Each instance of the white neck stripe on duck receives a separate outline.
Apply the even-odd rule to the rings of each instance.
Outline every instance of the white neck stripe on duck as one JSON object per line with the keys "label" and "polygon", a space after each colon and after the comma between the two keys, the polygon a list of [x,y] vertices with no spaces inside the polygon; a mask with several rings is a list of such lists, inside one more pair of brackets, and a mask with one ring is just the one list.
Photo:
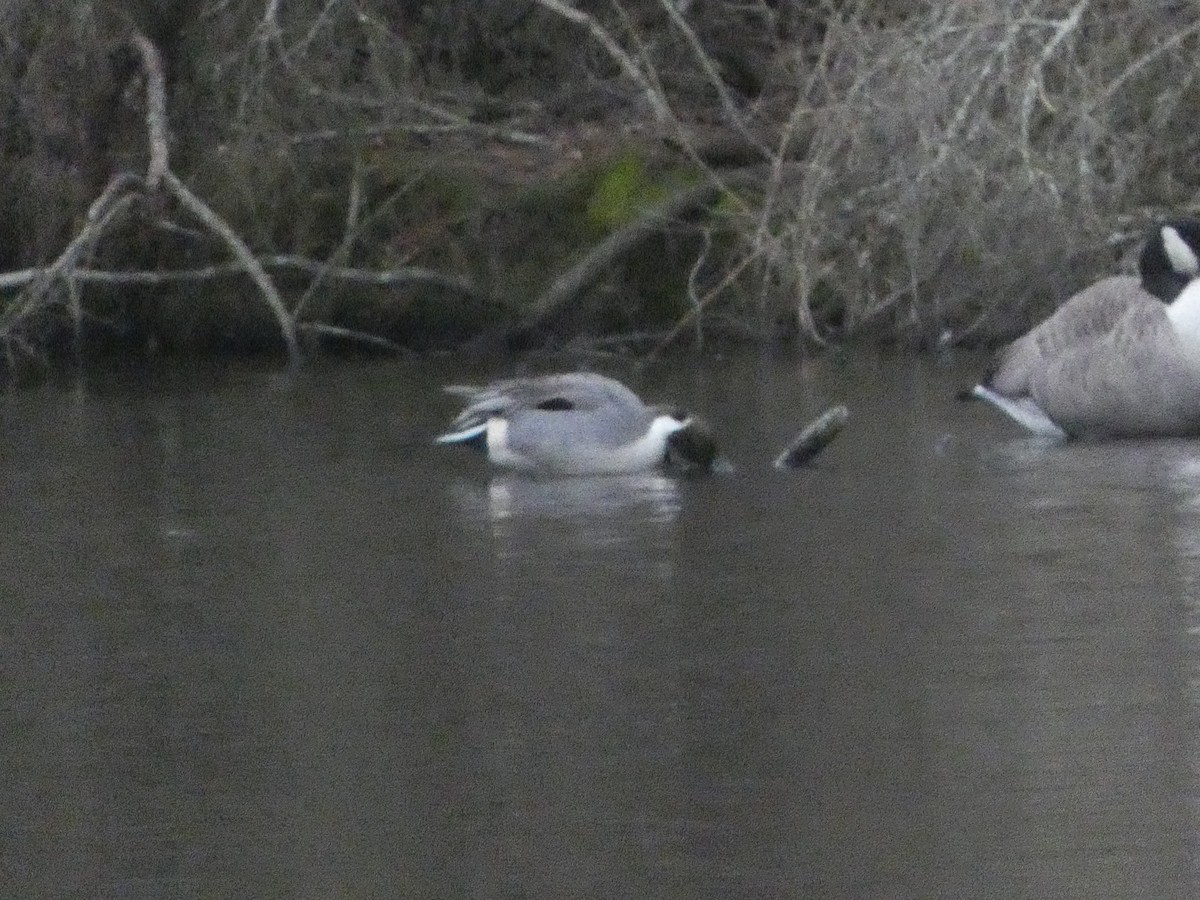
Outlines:
{"label": "white neck stripe on duck", "polygon": [[648,430],[648,436],[653,436],[656,441],[660,435],[663,438],[690,426],[692,421],[690,416],[680,416],[668,413],[659,413],[652,421]]}
{"label": "white neck stripe on duck", "polygon": [[1168,305],[1167,314],[1177,333],[1182,340],[1200,354],[1200,278],[1193,278],[1173,302]]}
{"label": "white neck stripe on duck", "polygon": [[1200,259],[1192,248],[1173,226],[1162,226],[1160,234],[1163,249],[1172,268],[1175,272],[1185,275],[1195,275],[1200,274]]}

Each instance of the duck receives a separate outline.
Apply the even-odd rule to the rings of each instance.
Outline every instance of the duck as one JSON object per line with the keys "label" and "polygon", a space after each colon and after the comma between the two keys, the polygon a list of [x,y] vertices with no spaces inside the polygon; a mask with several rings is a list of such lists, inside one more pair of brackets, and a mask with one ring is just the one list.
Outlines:
{"label": "duck", "polygon": [[444,390],[467,401],[446,432],[434,438],[437,444],[461,444],[483,449],[491,463],[499,467],[540,475],[614,475],[672,469],[687,473],[711,471],[719,466],[717,444],[708,428],[696,418],[679,409],[648,405],[631,389],[613,378],[590,372],[574,372],[497,380],[483,386],[449,385]]}
{"label": "duck", "polygon": [[1184,218],[1157,223],[1148,233],[1138,260],[1139,277],[1121,275],[1106,277],[1073,295],[1048,318],[1001,350],[972,394],[991,403],[1034,434],[1063,439],[1194,436],[1200,432],[1200,219]]}

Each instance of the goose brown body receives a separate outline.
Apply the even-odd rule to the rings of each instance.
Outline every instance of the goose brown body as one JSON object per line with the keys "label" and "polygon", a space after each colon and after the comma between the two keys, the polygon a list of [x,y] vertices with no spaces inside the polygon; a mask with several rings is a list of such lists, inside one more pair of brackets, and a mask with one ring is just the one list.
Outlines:
{"label": "goose brown body", "polygon": [[1084,438],[1200,435],[1200,283],[1195,280],[1200,271],[1200,222],[1183,220],[1156,227],[1150,234],[1140,260],[1141,277],[1119,276],[1107,277],[1072,296],[1053,315],[1004,348],[975,392],[1034,430]]}

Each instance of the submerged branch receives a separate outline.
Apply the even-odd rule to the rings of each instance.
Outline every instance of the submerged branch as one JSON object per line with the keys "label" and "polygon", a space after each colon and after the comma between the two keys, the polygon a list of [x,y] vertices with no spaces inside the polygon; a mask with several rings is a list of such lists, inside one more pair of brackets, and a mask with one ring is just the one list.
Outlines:
{"label": "submerged branch", "polygon": [[849,411],[845,406],[839,405],[831,408],[805,426],[789,446],[774,460],[774,467],[781,469],[794,469],[802,467],[813,460],[842,430],[849,418]]}

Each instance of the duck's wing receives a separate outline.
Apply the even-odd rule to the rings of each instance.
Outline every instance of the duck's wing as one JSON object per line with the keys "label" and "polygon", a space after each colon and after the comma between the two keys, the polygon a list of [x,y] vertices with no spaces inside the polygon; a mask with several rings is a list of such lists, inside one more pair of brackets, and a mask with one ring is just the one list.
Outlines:
{"label": "duck's wing", "polygon": [[458,433],[484,427],[489,418],[500,416],[515,420],[534,422],[540,434],[574,421],[576,430],[591,422],[599,435],[612,435],[614,440],[624,440],[630,429],[642,428],[648,415],[647,407],[629,388],[614,379],[591,373],[565,373],[560,374],[499,380],[484,386],[452,385],[445,388],[447,392],[466,399],[466,405],[451,424],[451,432]]}
{"label": "duck's wing", "polygon": [[510,443],[532,455],[540,450],[568,455],[574,450],[591,447],[601,451],[623,446],[645,435],[653,416],[651,410],[626,386],[610,378],[590,373],[569,373],[524,380],[508,387],[509,395],[520,398],[508,411]]}
{"label": "duck's wing", "polygon": [[1058,358],[1104,336],[1133,307],[1152,305],[1163,310],[1163,304],[1144,290],[1138,279],[1131,276],[1113,276],[1101,280],[1070,297],[1054,314],[1000,351],[982,380],[982,386],[1002,396],[1012,398],[1028,396],[1035,376],[1052,366]]}
{"label": "duck's wing", "polygon": [[1184,350],[1167,315],[1166,306],[1152,298],[1149,302],[1132,304],[1106,333],[1067,348],[1032,378],[1031,397],[1044,412],[1070,435],[1083,437],[1145,436],[1194,434],[1200,426],[1200,368]]}
{"label": "duck's wing", "polygon": [[520,407],[548,411],[593,411],[602,409],[620,411],[629,414],[640,414],[646,408],[639,397],[622,383],[606,376],[593,373],[564,373],[533,378],[515,379],[501,383],[507,393],[518,400]]}

